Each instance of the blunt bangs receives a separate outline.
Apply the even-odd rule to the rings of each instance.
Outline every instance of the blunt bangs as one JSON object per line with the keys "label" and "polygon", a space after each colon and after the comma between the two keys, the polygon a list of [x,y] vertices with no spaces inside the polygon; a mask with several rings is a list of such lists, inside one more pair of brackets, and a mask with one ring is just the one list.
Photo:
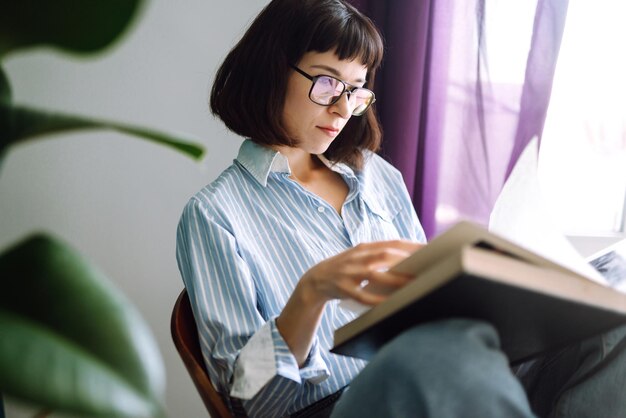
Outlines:
{"label": "blunt bangs", "polygon": [[373,34],[368,29],[371,28],[354,25],[354,20],[350,20],[346,26],[346,30],[339,34],[339,38],[336,44],[336,52],[340,60],[349,59],[359,59],[363,65],[372,70],[378,68],[381,63],[383,47],[382,42],[377,33]]}
{"label": "blunt bangs", "polygon": [[307,24],[299,25],[300,30],[305,33],[300,33],[295,36],[299,45],[295,50],[289,52],[298,56],[290,57],[295,61],[307,52],[313,51],[323,53],[331,50],[335,51],[340,60],[358,60],[371,71],[375,71],[382,61],[383,53],[383,42],[377,29],[371,21],[348,3],[333,1],[318,1],[318,6],[313,6],[307,15]]}

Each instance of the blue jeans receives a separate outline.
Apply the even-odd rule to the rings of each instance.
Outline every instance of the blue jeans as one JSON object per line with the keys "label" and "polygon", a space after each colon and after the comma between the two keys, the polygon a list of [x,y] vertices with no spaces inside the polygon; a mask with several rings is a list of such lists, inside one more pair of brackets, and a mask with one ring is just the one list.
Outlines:
{"label": "blue jeans", "polygon": [[458,319],[430,323],[410,329],[383,347],[370,363],[354,380],[335,405],[332,418],[373,417],[467,417],[496,418],[537,417],[626,417],[626,326],[523,365],[517,372],[517,376],[512,372],[506,358],[499,349],[499,340],[494,329],[487,323]]}

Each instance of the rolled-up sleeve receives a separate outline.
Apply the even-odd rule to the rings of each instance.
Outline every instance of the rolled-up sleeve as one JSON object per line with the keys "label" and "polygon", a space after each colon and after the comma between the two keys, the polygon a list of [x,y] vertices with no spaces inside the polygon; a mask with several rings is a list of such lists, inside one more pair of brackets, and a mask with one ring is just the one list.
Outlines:
{"label": "rolled-up sleeve", "polygon": [[202,351],[211,380],[220,392],[242,400],[242,404],[250,416],[282,415],[287,413],[303,381],[320,382],[328,377],[328,369],[319,352],[319,345],[316,340],[304,366],[299,368],[297,362],[276,327],[274,318],[266,318],[257,307],[257,293],[250,270],[238,252],[238,245],[228,225],[221,222],[218,214],[211,213],[202,202],[194,197],[185,207],[177,232],[177,259],[179,268],[189,295],[198,327]]}

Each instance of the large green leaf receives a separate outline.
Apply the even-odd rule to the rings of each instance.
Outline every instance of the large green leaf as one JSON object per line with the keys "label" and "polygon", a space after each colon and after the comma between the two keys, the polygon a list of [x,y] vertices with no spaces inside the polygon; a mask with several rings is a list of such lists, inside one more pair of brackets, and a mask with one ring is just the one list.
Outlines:
{"label": "large green leaf", "polygon": [[[0,66],[0,107],[5,106],[10,106],[11,96],[11,91],[8,79],[4,70]],[[2,165],[6,152],[5,141],[5,136],[2,132],[2,127],[7,126],[8,123],[4,114],[2,110],[0,110],[0,169]]]}
{"label": "large green leaf", "polygon": [[8,79],[4,71],[0,66],[0,103],[9,103],[11,100],[11,92],[10,85]]}
{"label": "large green leaf", "polygon": [[0,154],[10,145],[38,136],[66,131],[84,129],[109,129],[144,138],[173,148],[195,159],[199,159],[204,151],[202,147],[173,135],[141,127],[109,121],[98,120],[90,118],[15,106],[0,102]]}
{"label": "large green leaf", "polygon": [[99,51],[115,40],[127,28],[139,9],[141,1],[136,0],[10,0],[3,1],[0,13],[0,56],[17,49],[28,47],[45,45],[59,48],[63,50],[82,53]]}
{"label": "large green leaf", "polygon": [[57,411],[96,417],[149,417],[164,416],[160,401],[164,390],[164,373],[162,360],[152,334],[136,310],[118,290],[83,258],[61,241],[42,235],[36,235],[21,242],[0,256],[0,391],[7,395]]}

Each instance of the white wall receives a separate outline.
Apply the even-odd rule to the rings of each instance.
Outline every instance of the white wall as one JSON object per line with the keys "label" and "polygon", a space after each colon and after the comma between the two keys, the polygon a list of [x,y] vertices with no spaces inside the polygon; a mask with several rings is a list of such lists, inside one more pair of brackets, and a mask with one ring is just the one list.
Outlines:
{"label": "white wall", "polygon": [[[207,103],[210,84],[217,66],[267,0],[189,0],[182,2],[157,0],[147,3],[143,14],[123,40],[104,54],[86,59],[41,50],[11,57],[5,67],[11,81],[17,102],[146,125],[166,130],[190,133],[207,148],[208,155],[202,163],[195,162],[168,149],[134,138],[108,132],[64,134],[15,147],[8,155],[0,172],[0,250],[35,229],[54,233],[77,247],[107,274],[135,303],[149,323],[158,341],[166,365],[168,384],[166,403],[171,418],[192,418],[208,416],[171,342],[169,323],[172,306],[182,286],[175,260],[175,229],[183,206],[190,196],[211,180],[232,161],[241,141],[210,115]],[[23,406],[7,399],[7,417],[12,418],[30,416]]]}

